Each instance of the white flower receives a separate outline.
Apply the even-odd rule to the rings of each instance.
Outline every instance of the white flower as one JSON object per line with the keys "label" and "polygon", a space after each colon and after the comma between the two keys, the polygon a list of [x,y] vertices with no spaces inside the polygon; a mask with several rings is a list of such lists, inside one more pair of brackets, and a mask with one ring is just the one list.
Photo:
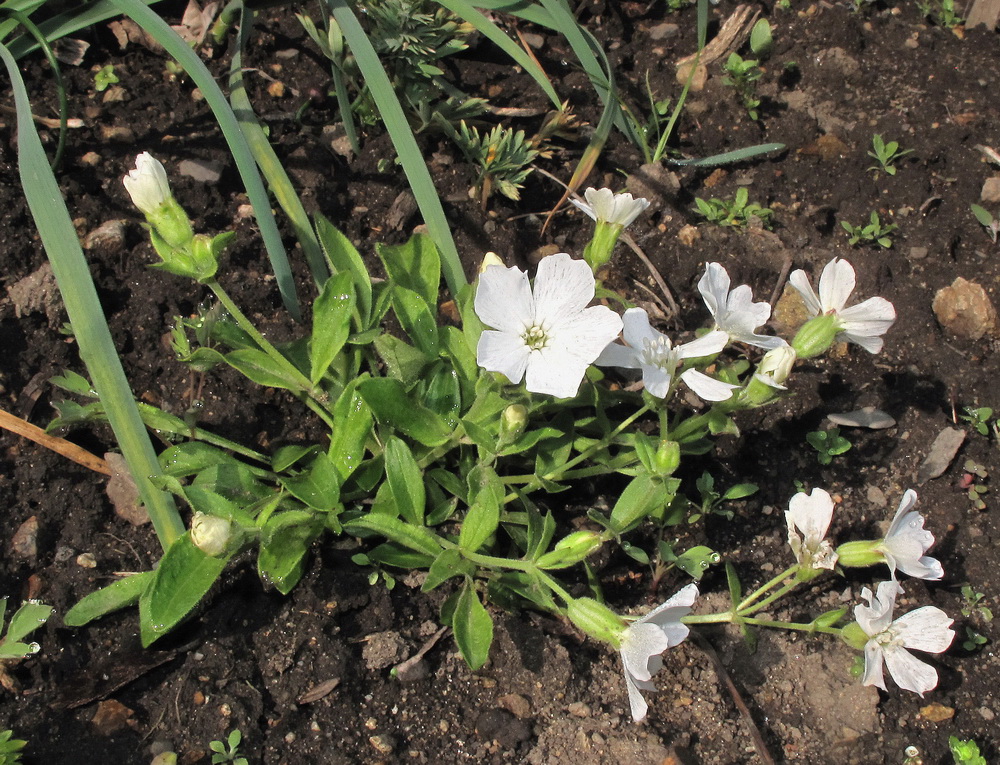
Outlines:
{"label": "white flower", "polygon": [[829,493],[822,489],[816,488],[808,495],[800,492],[793,496],[785,513],[785,517],[788,528],[788,542],[799,563],[815,569],[834,569],[838,557],[831,544],[825,537],[832,519],[834,503]]}
{"label": "white flower", "polygon": [[622,635],[620,649],[633,719],[637,722],[645,718],[648,707],[639,690],[656,691],[650,677],[662,667],[661,654],[669,648],[679,645],[689,635],[689,628],[679,620],[688,614],[698,594],[697,585],[689,584],[664,603],[645,616],[629,625]]}
{"label": "white flower", "polygon": [[735,340],[766,349],[775,349],[788,344],[779,337],[756,334],[754,330],[765,323],[770,318],[771,308],[767,302],[753,302],[751,288],[747,285],[741,285],[730,291],[731,280],[727,272],[720,264],[714,262],[706,264],[706,272],[697,285],[705,303],[713,317],[717,328],[727,333],[731,340]]}
{"label": "white flower", "polygon": [[162,164],[148,153],[144,152],[137,156],[135,169],[131,170],[123,179],[123,183],[135,206],[146,215],[153,215],[162,204],[172,197],[166,172]]}
{"label": "white flower", "polygon": [[891,327],[896,317],[895,309],[890,302],[880,297],[873,297],[857,305],[845,308],[856,283],[855,271],[849,262],[835,258],[825,266],[819,281],[819,296],[813,289],[804,271],[800,269],[793,272],[789,278],[791,285],[799,292],[812,315],[833,314],[837,315],[839,330],[837,339],[857,344],[871,353],[878,353],[883,347],[882,335]]}
{"label": "white flower", "polygon": [[935,541],[933,534],[923,528],[924,519],[920,513],[912,510],[917,500],[917,493],[908,489],[904,494],[887,532],[878,549],[883,553],[895,579],[897,569],[913,577],[929,580],[940,580],[943,576],[943,567],[938,560],[925,554]]}
{"label": "white flower", "polygon": [[596,221],[626,227],[635,221],[638,216],[648,208],[650,202],[643,198],[634,199],[630,193],[621,193],[617,194],[606,188],[596,189],[592,187],[584,191],[585,203],[571,198],[570,202]]}
{"label": "white flower", "polygon": [[[683,360],[712,355],[721,351],[728,341],[727,333],[720,331],[713,331],[691,342],[674,347],[668,337],[651,327],[646,311],[640,308],[627,309],[623,317],[624,328],[623,336],[627,346],[616,344],[607,345],[596,361],[599,366],[614,366],[641,370],[645,387],[650,394],[658,398],[665,398],[669,393],[673,376]],[[736,386],[725,383],[690,368],[681,374],[681,379],[700,397],[709,401],[722,401],[728,399]]]}
{"label": "white flower", "polygon": [[481,322],[495,329],[482,332],[477,349],[477,363],[487,370],[503,373],[512,383],[519,383],[523,377],[528,391],[562,397],[574,397],[588,367],[622,329],[621,318],[605,306],[586,307],[595,296],[595,278],[586,262],[571,259],[568,254],[560,253],[543,258],[538,266],[533,293],[526,274],[515,267],[488,266],[480,277],[475,299],[475,311]]}
{"label": "white flower", "polygon": [[754,375],[756,379],[773,388],[781,390],[786,390],[784,383],[789,376],[797,358],[796,352],[791,346],[784,344],[767,352],[761,360]]}
{"label": "white flower", "polygon": [[199,511],[194,514],[191,522],[190,539],[193,544],[207,555],[215,557],[225,552],[231,536],[231,522],[221,517],[208,515]]}
{"label": "white flower", "polygon": [[886,691],[883,670],[883,660],[897,686],[921,695],[937,686],[937,670],[908,653],[907,648],[933,653],[941,653],[949,647],[955,634],[950,627],[954,621],[941,610],[932,606],[925,606],[910,612],[892,622],[892,615],[896,596],[903,591],[895,581],[880,582],[875,595],[867,588],[862,589],[861,596],[868,604],[855,606],[854,613],[858,624],[869,638],[864,647],[865,665],[863,684],[876,686]]}

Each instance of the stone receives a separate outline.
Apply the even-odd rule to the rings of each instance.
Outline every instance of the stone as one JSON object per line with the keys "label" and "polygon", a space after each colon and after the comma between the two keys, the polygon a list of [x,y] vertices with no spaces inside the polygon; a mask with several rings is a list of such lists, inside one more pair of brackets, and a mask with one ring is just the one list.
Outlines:
{"label": "stone", "polygon": [[975,341],[988,334],[995,335],[997,330],[997,312],[983,287],[977,283],[958,277],[950,286],[943,288],[936,293],[932,304],[933,310],[940,324],[954,334]]}
{"label": "stone", "polygon": [[931,479],[936,478],[943,474],[951,463],[965,439],[967,431],[959,428],[947,427],[939,433],[932,445],[930,451],[918,470],[916,479],[918,484],[922,484]]}
{"label": "stone", "polygon": [[1000,176],[992,176],[985,181],[982,187],[980,198],[982,202],[991,203],[1000,203]]}
{"label": "stone", "polygon": [[368,669],[373,670],[384,669],[394,665],[402,659],[405,654],[406,644],[398,632],[391,631],[370,634],[367,638],[362,653],[363,658]]}
{"label": "stone", "polygon": [[92,231],[84,238],[83,245],[84,249],[105,255],[114,255],[123,251],[125,244],[125,222],[121,220],[108,220]]}
{"label": "stone", "polygon": [[684,245],[690,247],[701,238],[700,230],[695,226],[689,224],[684,226],[678,231],[677,238]]}
{"label": "stone", "polygon": [[11,547],[15,555],[30,560],[34,560],[37,555],[37,536],[39,528],[37,517],[33,515],[22,523],[14,534],[11,540]]}
{"label": "stone", "polygon": [[134,132],[132,129],[125,126],[102,126],[100,132],[102,142],[110,142],[134,144],[136,140]]}
{"label": "stone", "polygon": [[216,183],[221,177],[223,167],[222,163],[208,160],[182,160],[178,166],[178,170],[179,174],[189,177],[199,182],[206,183]]}
{"label": "stone", "polygon": [[[708,74],[706,67],[702,64],[697,64],[691,81],[690,92],[699,92],[703,90],[707,81]],[[695,65],[695,62],[691,61],[677,67],[676,80],[681,86],[686,85],[688,79],[691,75],[691,67]]]}
{"label": "stone", "polygon": [[649,30],[649,34],[652,40],[659,41],[671,38],[679,32],[679,25],[665,22],[655,25]]}

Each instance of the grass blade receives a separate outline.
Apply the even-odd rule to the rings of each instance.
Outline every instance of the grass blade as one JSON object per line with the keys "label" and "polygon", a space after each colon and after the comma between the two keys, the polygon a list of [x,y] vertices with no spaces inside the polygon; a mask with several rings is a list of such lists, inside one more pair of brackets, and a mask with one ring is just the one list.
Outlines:
{"label": "grass blade", "polygon": [[301,320],[296,291],[287,256],[272,212],[268,195],[257,169],[254,157],[224,94],[203,62],[184,40],[159,16],[139,0],[110,0],[113,4],[150,34],[184,69],[201,91],[213,113],[226,140],[245,186],[254,211],[284,305],[297,322]]}
{"label": "grass blade", "polygon": [[111,425],[154,526],[161,544],[165,550],[186,531],[171,497],[153,486],[150,476],[160,473],[155,453],[139,414],[119,359],[77,235],[32,121],[30,103],[15,60],[5,46],[0,45],[0,55],[10,77],[17,110],[18,138],[18,165],[24,193],[55,276],[80,349],[80,355],[86,365],[95,389],[104,405]]}

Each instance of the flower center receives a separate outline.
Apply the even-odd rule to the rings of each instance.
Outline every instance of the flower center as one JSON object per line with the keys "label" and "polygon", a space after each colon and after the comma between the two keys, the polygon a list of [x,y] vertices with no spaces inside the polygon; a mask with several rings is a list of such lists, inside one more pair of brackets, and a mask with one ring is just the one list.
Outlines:
{"label": "flower center", "polygon": [[888,647],[902,645],[902,641],[897,636],[891,625],[882,632],[876,635],[872,638],[879,646]]}
{"label": "flower center", "polygon": [[535,325],[528,328],[522,335],[522,339],[529,349],[533,351],[544,349],[549,343],[550,337],[542,327]]}
{"label": "flower center", "polygon": [[660,336],[653,339],[643,338],[643,346],[640,356],[641,364],[657,367],[668,374],[672,374],[681,360],[680,353],[672,347],[671,341],[665,336]]}

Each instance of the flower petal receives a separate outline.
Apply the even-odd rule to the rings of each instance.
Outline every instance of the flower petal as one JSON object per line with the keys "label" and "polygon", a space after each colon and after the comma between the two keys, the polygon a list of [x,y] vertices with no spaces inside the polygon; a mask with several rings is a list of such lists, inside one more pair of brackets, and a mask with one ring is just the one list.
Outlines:
{"label": "flower petal", "polygon": [[697,339],[679,346],[678,345],[677,350],[680,354],[680,358],[687,359],[713,355],[722,351],[728,342],[729,338],[726,332],[717,330],[708,333]]}
{"label": "flower petal", "polygon": [[848,261],[834,258],[825,267],[820,277],[819,284],[819,299],[824,313],[832,311],[840,312],[846,304],[856,285],[856,278],[854,269]]}
{"label": "flower petal", "polygon": [[956,633],[950,628],[954,621],[945,612],[935,606],[924,606],[902,616],[893,622],[893,632],[902,642],[905,647],[919,650],[930,653],[941,653],[949,648]]}
{"label": "flower petal", "polygon": [[727,310],[727,306],[731,281],[727,271],[718,263],[711,262],[706,264],[706,270],[698,284],[698,288],[708,309],[718,324],[718,316]]}
{"label": "flower petal", "polygon": [[799,293],[811,315],[815,316],[824,312],[821,304],[805,272],[798,268],[789,275],[789,282],[794,289]]}
{"label": "flower petal", "polygon": [[617,343],[610,343],[601,353],[595,361],[594,364],[598,366],[610,366],[634,369],[640,368],[640,363],[637,355],[634,349]]}
{"label": "flower petal", "polygon": [[497,330],[516,334],[520,334],[533,323],[534,304],[527,274],[516,267],[506,268],[501,266],[491,265],[480,275],[474,303],[475,313],[484,324]]}
{"label": "flower petal", "polygon": [[647,312],[641,308],[632,308],[625,311],[622,317],[623,323],[623,338],[628,345],[640,352],[643,348],[643,341],[654,342],[664,335],[652,328],[650,324]]}
{"label": "flower petal", "polygon": [[820,488],[814,488],[809,495],[800,492],[795,494],[789,502],[789,507],[785,514],[789,529],[796,528],[802,532],[807,547],[816,547],[825,537],[830,525],[834,508],[834,502],[829,493]]}
{"label": "flower petal", "polygon": [[726,383],[693,369],[689,369],[682,373],[680,377],[691,389],[695,393],[704,400],[716,402],[728,400],[732,394],[739,386]]}
{"label": "flower petal", "polygon": [[625,670],[625,677],[631,713],[633,717],[634,722],[640,722],[646,717],[648,710],[648,705],[642,695],[631,675]]}
{"label": "flower petal", "polygon": [[534,323],[547,330],[553,326],[562,324],[585,308],[595,296],[595,280],[590,266],[584,260],[573,260],[567,253],[558,253],[543,258],[538,265],[534,287]]}
{"label": "flower petal", "polygon": [[516,335],[505,332],[486,330],[481,334],[477,347],[477,364],[489,371],[499,372],[505,375],[511,383],[518,384],[524,376],[531,352],[522,339]]}
{"label": "flower petal", "polygon": [[865,646],[864,650],[865,666],[864,674],[862,680],[862,684],[866,686],[874,685],[886,691],[883,669],[883,653],[881,647],[873,642],[869,642]]}
{"label": "flower petal", "polygon": [[891,622],[896,598],[901,589],[893,580],[879,583],[876,594],[866,587],[861,590],[861,598],[866,601],[867,605],[857,605],[854,610],[855,618],[859,625],[867,635],[872,636],[877,635],[886,630]]}
{"label": "flower petal", "polygon": [[529,392],[546,394],[561,398],[570,398],[576,395],[587,369],[590,364],[558,345],[551,345],[541,350],[532,352],[527,364],[525,379],[526,388]]}
{"label": "flower petal", "polygon": [[644,363],[640,363],[640,367],[642,371],[642,378],[645,389],[654,397],[662,399],[666,397],[669,393],[673,374],[660,367]]}
{"label": "flower petal", "polygon": [[652,677],[649,665],[651,657],[657,657],[671,646],[668,636],[660,626],[639,621],[632,624],[626,629],[622,639],[621,654],[627,672],[639,681],[649,681]]}
{"label": "flower petal", "polygon": [[889,646],[884,649],[885,663],[893,679],[899,687],[917,693],[922,696],[926,692],[933,689],[938,684],[938,674],[934,668],[915,657],[903,648],[896,646]]}

